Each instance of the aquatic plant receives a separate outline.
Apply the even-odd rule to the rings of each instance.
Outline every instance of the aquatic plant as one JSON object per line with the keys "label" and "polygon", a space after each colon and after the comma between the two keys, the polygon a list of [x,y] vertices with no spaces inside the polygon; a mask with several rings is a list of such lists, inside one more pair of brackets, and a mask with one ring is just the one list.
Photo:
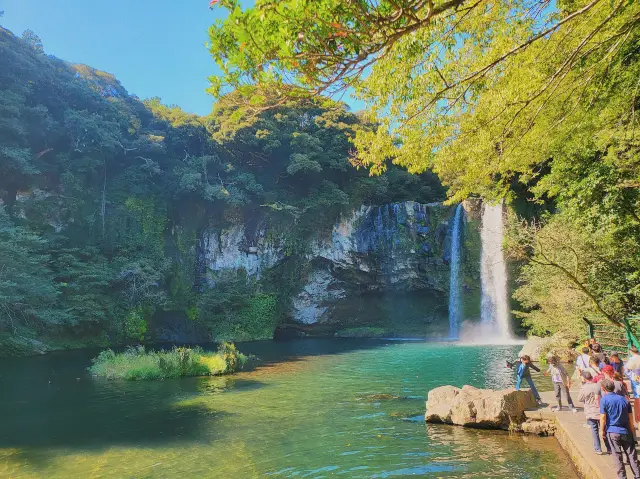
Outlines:
{"label": "aquatic plant", "polygon": [[146,350],[143,346],[129,347],[122,353],[117,353],[110,349],[103,351],[92,361],[92,365],[89,369],[93,375],[110,379],[142,380],[176,378],[176,377],[222,375],[235,372],[246,364],[248,357],[237,350],[234,344],[228,343],[222,343],[217,352],[206,352],[201,348],[175,347],[170,350],[164,351]]}

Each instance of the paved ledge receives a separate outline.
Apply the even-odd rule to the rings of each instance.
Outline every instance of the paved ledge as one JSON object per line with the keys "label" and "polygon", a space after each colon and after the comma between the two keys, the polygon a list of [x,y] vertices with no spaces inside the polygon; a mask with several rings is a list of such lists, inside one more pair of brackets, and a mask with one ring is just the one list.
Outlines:
{"label": "paved ledge", "polygon": [[[533,419],[550,419],[555,420],[557,427],[556,437],[560,444],[572,460],[577,471],[583,479],[611,479],[617,477],[614,468],[613,457],[609,455],[596,455],[593,451],[592,437],[590,428],[584,427],[586,421],[583,410],[577,401],[578,390],[572,390],[571,395],[578,408],[578,412],[574,413],[569,410],[565,410],[558,412],[551,412],[550,407],[556,404],[554,392],[544,392],[540,394],[545,405],[534,411],[526,411],[526,417]],[[634,476],[631,471],[627,466],[627,475],[630,479]],[[563,395],[563,404],[565,399]]]}

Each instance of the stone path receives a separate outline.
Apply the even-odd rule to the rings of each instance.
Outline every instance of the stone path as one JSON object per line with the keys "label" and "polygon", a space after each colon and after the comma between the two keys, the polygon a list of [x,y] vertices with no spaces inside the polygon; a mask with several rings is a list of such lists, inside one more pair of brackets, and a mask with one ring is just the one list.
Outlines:
{"label": "stone path", "polygon": [[[579,412],[574,413],[567,409],[557,412],[552,412],[550,408],[556,404],[554,391],[540,393],[545,405],[534,411],[528,411],[524,414],[531,418],[555,420],[557,425],[556,437],[573,461],[580,475],[585,479],[613,479],[617,477],[614,468],[613,457],[609,455],[596,455],[593,451],[591,429],[583,426],[586,421],[581,403],[577,401],[578,389],[574,387],[570,392]],[[634,478],[631,470],[627,466],[627,474],[629,478]],[[563,395],[563,404],[565,399]]]}

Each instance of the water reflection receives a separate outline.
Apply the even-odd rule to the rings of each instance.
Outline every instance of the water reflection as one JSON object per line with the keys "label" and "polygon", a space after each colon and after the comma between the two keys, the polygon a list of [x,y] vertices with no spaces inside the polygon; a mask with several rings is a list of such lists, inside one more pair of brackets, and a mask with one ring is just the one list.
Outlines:
{"label": "water reflection", "polygon": [[240,348],[263,359],[254,369],[229,377],[140,382],[93,380],[83,372],[89,357],[80,358],[77,353],[10,362],[10,372],[0,361],[0,372],[8,393],[0,395],[0,409],[8,414],[0,423],[0,477],[65,479],[70,477],[135,478],[269,477],[284,478],[345,476],[349,478],[400,477],[417,474],[426,477],[457,477],[525,478],[542,476],[572,478],[575,474],[554,441],[444,426],[426,426],[422,420],[426,395],[431,388],[444,384],[502,387],[514,378],[502,361],[518,353],[515,347],[479,348],[423,343],[353,343],[310,342],[301,341],[290,343],[251,343]]}

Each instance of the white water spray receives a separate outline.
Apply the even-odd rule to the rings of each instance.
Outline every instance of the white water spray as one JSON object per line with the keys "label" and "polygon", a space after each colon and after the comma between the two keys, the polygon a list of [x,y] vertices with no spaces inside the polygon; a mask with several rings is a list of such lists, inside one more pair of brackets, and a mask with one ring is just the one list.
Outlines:
{"label": "white water spray", "polygon": [[503,239],[503,204],[491,205],[485,202],[483,211],[481,237],[482,246],[481,257],[481,287],[482,291],[481,310],[481,320],[483,332],[488,335],[487,339],[497,342],[507,342],[512,339],[510,327],[509,308],[507,293],[507,274],[502,245]]}
{"label": "white water spray", "polygon": [[461,286],[459,277],[461,254],[462,232],[463,217],[464,211],[462,203],[457,206],[455,213],[452,228],[451,244],[450,267],[449,316],[449,339],[458,339],[459,333],[460,318],[462,309],[461,298]]}

